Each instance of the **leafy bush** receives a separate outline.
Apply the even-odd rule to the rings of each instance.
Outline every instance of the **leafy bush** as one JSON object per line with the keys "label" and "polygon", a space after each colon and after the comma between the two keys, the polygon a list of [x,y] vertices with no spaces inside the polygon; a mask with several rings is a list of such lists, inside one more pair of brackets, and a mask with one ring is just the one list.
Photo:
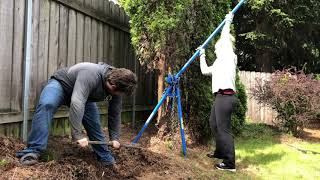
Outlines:
{"label": "leafy bush", "polygon": [[245,87],[241,82],[239,76],[239,74],[238,73],[236,79],[236,83],[237,95],[236,93],[237,100],[235,110],[233,113],[232,120],[232,130],[235,135],[237,135],[241,133],[243,128],[245,124],[246,113],[247,109],[247,96],[245,91]]}
{"label": "leafy bush", "polygon": [[258,85],[252,89],[255,100],[256,99],[261,103],[265,103],[277,111],[278,114],[276,119],[275,124],[283,130],[291,133],[295,136],[299,136],[305,126],[312,121],[316,121],[320,122],[320,82],[310,75],[306,75],[302,72],[292,71],[292,69],[287,69],[289,70],[278,71],[274,73],[269,81],[264,81],[258,80]]}

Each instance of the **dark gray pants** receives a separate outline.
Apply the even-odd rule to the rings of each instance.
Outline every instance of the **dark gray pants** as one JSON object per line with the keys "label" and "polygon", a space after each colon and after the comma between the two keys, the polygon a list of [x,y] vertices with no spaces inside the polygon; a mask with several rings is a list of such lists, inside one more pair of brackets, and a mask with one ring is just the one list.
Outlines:
{"label": "dark gray pants", "polygon": [[227,95],[217,94],[215,98],[215,101],[212,108],[210,118],[210,124],[212,132],[215,138],[215,140],[216,148],[214,153],[217,157],[221,157],[222,160],[223,158],[223,163],[224,163],[230,167],[235,167],[235,154],[234,141],[233,136],[231,132],[231,116],[235,106],[236,98],[234,95]]}

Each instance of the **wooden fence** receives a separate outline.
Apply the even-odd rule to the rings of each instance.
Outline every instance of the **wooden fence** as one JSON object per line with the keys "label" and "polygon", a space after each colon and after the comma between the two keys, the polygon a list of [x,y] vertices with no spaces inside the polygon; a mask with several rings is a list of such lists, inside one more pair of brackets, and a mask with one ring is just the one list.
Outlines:
{"label": "wooden fence", "polygon": [[[149,110],[151,106],[155,103],[155,93],[151,90],[155,89],[155,78],[154,74],[148,74],[141,68],[136,60],[130,43],[129,24],[129,19],[122,8],[112,2],[105,0],[33,0],[32,35],[32,42],[30,84],[29,96],[30,116],[30,120],[35,108],[40,92],[50,76],[53,72],[62,67],[70,66],[80,62],[105,62],[113,65],[117,67],[124,67],[136,72],[139,80],[138,89],[136,95],[136,102],[133,106],[132,97],[124,99],[124,111],[131,111],[134,105],[137,111]],[[0,134],[11,135],[17,136],[21,133],[23,86],[25,28],[26,0],[0,0],[0,7],[0,103]],[[61,108],[54,118],[68,118],[68,112],[66,108]],[[107,114],[104,107],[101,114]]]}
{"label": "wooden fence", "polygon": [[241,82],[245,85],[247,96],[248,94],[248,104],[247,102],[248,109],[247,114],[246,114],[250,121],[260,123],[273,124],[273,122],[276,116],[276,112],[270,108],[258,103],[257,102],[253,97],[251,91],[251,89],[257,85],[257,79],[268,80],[270,79],[271,75],[271,73],[252,72],[244,71],[240,71],[240,74],[239,72]]}

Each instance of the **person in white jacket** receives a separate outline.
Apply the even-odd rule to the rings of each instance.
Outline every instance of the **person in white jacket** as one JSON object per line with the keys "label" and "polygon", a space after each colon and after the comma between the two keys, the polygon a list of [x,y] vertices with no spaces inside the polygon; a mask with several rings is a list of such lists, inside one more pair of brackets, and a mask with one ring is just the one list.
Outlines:
{"label": "person in white jacket", "polygon": [[221,170],[236,171],[235,164],[235,157],[234,140],[231,131],[231,116],[235,106],[236,99],[235,95],[236,91],[235,83],[236,75],[237,55],[234,52],[234,37],[230,33],[230,27],[233,17],[232,11],[226,17],[226,22],[221,33],[221,37],[217,42],[215,46],[216,59],[211,67],[207,65],[205,57],[205,49],[199,47],[200,53],[200,68],[203,75],[212,75],[212,92],[215,96],[215,101],[212,107],[210,118],[209,120],[212,132],[215,138],[216,147],[214,152],[207,154],[208,157],[222,159],[223,161],[215,165],[216,168]]}

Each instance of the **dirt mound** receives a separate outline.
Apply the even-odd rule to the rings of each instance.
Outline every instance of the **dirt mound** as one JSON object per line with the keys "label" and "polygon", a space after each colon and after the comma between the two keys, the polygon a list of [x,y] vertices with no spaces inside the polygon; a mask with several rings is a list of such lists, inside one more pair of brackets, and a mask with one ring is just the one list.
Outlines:
{"label": "dirt mound", "polygon": [[165,172],[171,165],[165,160],[169,158],[161,154],[158,154],[145,149],[133,149],[123,148],[119,150],[113,150],[113,153],[117,161],[116,165],[112,167],[105,167],[96,160],[95,155],[90,148],[84,149],[79,148],[70,142],[70,139],[63,137],[51,137],[49,142],[48,149],[41,157],[41,163],[29,167],[21,166],[17,158],[15,158],[15,153],[25,147],[23,143],[14,139],[0,137],[0,179],[80,179],[136,179],[147,172]]}

